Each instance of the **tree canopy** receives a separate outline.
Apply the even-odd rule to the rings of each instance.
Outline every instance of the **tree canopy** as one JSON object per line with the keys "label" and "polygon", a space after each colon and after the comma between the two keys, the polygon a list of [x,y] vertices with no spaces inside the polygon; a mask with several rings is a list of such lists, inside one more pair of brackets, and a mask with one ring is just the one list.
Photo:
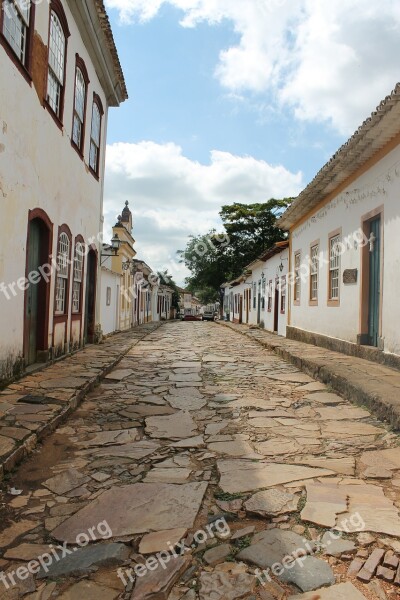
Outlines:
{"label": "tree canopy", "polygon": [[224,229],[222,233],[212,230],[207,234],[196,236],[191,235],[185,249],[178,251],[179,258],[191,272],[186,282],[189,289],[207,303],[219,299],[219,289],[222,283],[238,277],[243,271],[244,267],[277,242],[285,238],[285,233],[275,226],[277,218],[290,203],[292,199],[271,199],[264,203],[246,204],[236,203],[222,206],[220,214]]}

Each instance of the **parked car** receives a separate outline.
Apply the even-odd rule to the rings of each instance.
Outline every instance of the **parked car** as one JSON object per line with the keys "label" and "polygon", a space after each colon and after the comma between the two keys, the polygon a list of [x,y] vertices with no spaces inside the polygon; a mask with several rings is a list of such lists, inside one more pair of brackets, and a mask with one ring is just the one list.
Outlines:
{"label": "parked car", "polygon": [[217,315],[215,311],[205,311],[203,314],[203,321],[215,321],[217,317]]}
{"label": "parked car", "polygon": [[186,314],[187,315],[183,315],[182,320],[185,321],[201,321],[202,319],[202,315],[198,315]]}

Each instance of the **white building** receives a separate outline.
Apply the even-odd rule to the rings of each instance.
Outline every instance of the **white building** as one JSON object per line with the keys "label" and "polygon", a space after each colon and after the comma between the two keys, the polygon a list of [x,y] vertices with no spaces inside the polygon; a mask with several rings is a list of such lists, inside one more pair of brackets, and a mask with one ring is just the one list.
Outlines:
{"label": "white building", "polygon": [[0,21],[0,177],[1,218],[0,223],[0,381],[4,382],[21,372],[28,365],[49,360],[96,339],[99,311],[98,281],[103,189],[104,163],[108,107],[117,106],[128,97],[109,22],[102,0],[54,0],[43,2],[9,0],[1,3]]}
{"label": "white building", "polygon": [[286,336],[287,315],[286,284],[289,262],[288,240],[277,243],[245,268],[242,275],[228,284],[224,284],[225,297],[230,300],[224,302],[225,312],[229,311],[231,322],[256,325],[283,336]]}
{"label": "white building", "polygon": [[394,90],[320,171],[284,214],[278,224],[290,232],[291,294],[288,336],[316,343],[346,352],[390,362],[390,354],[400,355],[399,303],[400,287],[399,269],[400,265],[400,84]]}
{"label": "white building", "polygon": [[109,254],[110,256],[102,259],[101,270],[100,314],[100,322],[103,335],[107,336],[115,332],[120,330],[120,318],[121,296],[122,283],[123,276],[112,269],[112,251],[110,246],[103,244],[103,254]]}

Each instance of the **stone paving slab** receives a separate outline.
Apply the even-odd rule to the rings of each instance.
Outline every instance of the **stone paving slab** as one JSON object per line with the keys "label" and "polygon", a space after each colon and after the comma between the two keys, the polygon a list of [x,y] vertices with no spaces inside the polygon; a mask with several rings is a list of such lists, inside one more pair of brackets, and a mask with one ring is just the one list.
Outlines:
{"label": "stone paving slab", "polygon": [[251,328],[247,325],[239,325],[220,321],[219,324],[228,327],[245,335],[289,361],[308,375],[323,382],[346,398],[360,405],[365,405],[381,419],[387,420],[396,429],[400,429],[400,372],[395,369],[364,359],[344,354],[302,342],[291,340],[258,328]]}
{"label": "stone paving slab", "polygon": [[[130,349],[151,332],[159,327],[161,323],[153,323],[140,326],[133,330],[110,337],[101,345],[91,345],[74,355],[14,382],[0,392],[0,480],[22,460],[28,456],[40,441],[50,433],[75,410],[87,393],[112,371]],[[115,370],[113,377],[119,371]]]}

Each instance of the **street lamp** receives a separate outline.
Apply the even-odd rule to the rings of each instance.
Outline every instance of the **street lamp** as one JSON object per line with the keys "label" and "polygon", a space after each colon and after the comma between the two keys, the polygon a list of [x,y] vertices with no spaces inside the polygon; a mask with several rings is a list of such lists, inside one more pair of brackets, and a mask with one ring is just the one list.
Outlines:
{"label": "street lamp", "polygon": [[102,265],[105,261],[108,258],[114,256],[114,257],[118,256],[118,252],[120,248],[122,242],[119,237],[117,233],[116,232],[111,240],[111,244],[107,247],[112,252],[111,254],[105,253],[101,253],[100,258],[104,258],[102,259],[100,264]]}

